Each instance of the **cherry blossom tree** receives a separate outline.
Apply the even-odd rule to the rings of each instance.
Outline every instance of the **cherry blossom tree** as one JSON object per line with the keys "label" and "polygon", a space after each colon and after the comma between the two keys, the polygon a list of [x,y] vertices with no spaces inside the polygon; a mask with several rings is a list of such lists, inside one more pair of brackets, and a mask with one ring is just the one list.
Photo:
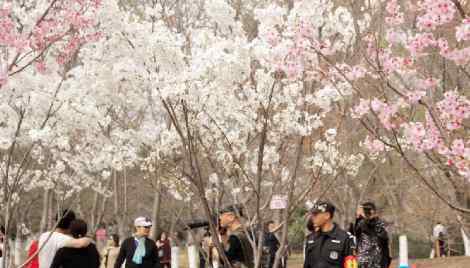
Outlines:
{"label": "cherry blossom tree", "polygon": [[[301,40],[333,55],[355,40],[349,12],[345,9],[335,9],[332,3],[300,1],[290,10],[286,7],[273,5],[261,7],[253,12],[259,21],[258,29],[260,34],[252,39],[246,36],[243,21],[237,17],[237,10],[224,1],[206,1],[204,5],[194,4],[192,11],[197,15],[172,19],[165,12],[171,13],[191,9],[177,2],[172,12],[157,5],[149,8],[157,11],[144,11],[151,16],[144,18],[117,37],[126,40],[124,44],[134,55],[127,68],[138,68],[138,72],[129,73],[126,77],[134,77],[132,81],[146,91],[150,105],[166,111],[171,127],[155,136],[169,132],[178,136],[180,140],[175,148],[182,159],[176,175],[199,199],[208,220],[215,211],[208,202],[215,195],[219,200],[223,194],[227,202],[240,202],[255,208],[247,211],[251,224],[263,224],[269,202],[274,193],[287,193],[289,204],[282,218],[285,224],[291,215],[294,207],[298,206],[319,180],[345,173],[356,174],[362,156],[339,153],[335,140],[336,130],[328,126],[324,121],[328,114],[335,110],[332,105],[353,92],[345,82],[341,88],[321,76],[321,70],[313,69],[318,60],[312,48],[307,52],[297,53],[301,48],[289,49],[289,45]],[[158,35],[150,46],[144,45],[151,33]],[[252,240],[253,245],[259,265],[260,251]],[[288,234],[284,223],[283,242]],[[216,233],[215,223],[211,222],[212,233]],[[305,147],[315,148],[314,152],[305,151]],[[316,34],[319,28],[323,29],[321,34]],[[159,148],[159,153],[163,154],[165,149]]]}
{"label": "cherry blossom tree", "polygon": [[[468,20],[458,1],[422,1],[421,6],[410,3],[401,6],[398,1],[388,1],[386,6],[385,31],[366,34],[364,57],[358,64],[351,65],[335,64],[331,67],[339,79],[347,82],[353,87],[358,100],[351,113],[352,117],[358,119],[369,134],[363,142],[364,147],[380,159],[386,151],[397,153],[403,161],[429,189],[452,208],[460,212],[469,213],[469,209],[451,198],[432,185],[431,181],[436,177],[441,177],[453,184],[457,193],[459,188],[464,189],[468,183],[470,167],[468,129],[468,119],[470,115],[470,105],[465,84],[469,77],[466,67],[468,48]],[[416,28],[410,27],[415,17]]]}
{"label": "cherry blossom tree", "polygon": [[[19,204],[22,195],[37,187],[47,187],[47,181],[42,180],[47,176],[52,176],[70,186],[74,184],[73,180],[77,174],[71,170],[77,171],[79,177],[84,172],[73,158],[81,149],[78,145],[75,152],[70,143],[78,129],[72,129],[74,116],[73,109],[74,104],[67,99],[73,90],[64,86],[69,78],[68,73],[76,63],[76,56],[81,46],[87,43],[96,41],[99,36],[94,20],[94,15],[99,5],[99,1],[54,1],[3,1],[0,7],[0,91],[1,126],[0,147],[2,187],[1,202],[2,217],[8,234],[12,223],[13,212]],[[9,257],[9,246],[6,242],[4,254]]]}

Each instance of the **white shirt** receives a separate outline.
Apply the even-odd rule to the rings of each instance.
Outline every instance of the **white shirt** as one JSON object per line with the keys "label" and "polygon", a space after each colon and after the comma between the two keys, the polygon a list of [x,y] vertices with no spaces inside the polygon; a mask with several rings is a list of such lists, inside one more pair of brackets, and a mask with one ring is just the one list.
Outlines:
{"label": "white shirt", "polygon": [[51,265],[56,253],[60,248],[64,247],[67,242],[73,238],[69,236],[58,232],[53,232],[50,238],[47,242],[45,241],[49,238],[50,232],[46,232],[41,235],[39,239],[39,248],[41,248],[44,243],[46,243],[39,253],[39,268],[49,268]]}

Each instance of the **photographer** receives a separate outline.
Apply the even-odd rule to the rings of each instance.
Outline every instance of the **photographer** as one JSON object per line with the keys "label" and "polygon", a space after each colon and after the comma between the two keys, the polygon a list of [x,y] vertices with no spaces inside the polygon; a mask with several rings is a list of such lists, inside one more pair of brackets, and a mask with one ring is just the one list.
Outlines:
{"label": "photographer", "polygon": [[254,267],[254,260],[252,247],[250,242],[243,229],[243,227],[239,217],[243,217],[242,211],[241,207],[233,206],[229,206],[220,212],[219,217],[220,228],[219,231],[226,255],[233,268],[250,268]]}
{"label": "photographer", "polygon": [[360,268],[389,268],[391,260],[388,244],[389,242],[387,231],[385,229],[385,224],[378,216],[375,204],[371,202],[368,202],[363,204],[358,208],[356,222],[354,227],[354,231],[357,241],[357,252]]}

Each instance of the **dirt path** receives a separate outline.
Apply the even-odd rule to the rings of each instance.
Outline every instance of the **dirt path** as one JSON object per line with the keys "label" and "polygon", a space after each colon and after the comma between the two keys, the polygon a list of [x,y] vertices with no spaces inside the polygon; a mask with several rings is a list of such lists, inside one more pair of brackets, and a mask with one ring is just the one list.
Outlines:
{"label": "dirt path", "polygon": [[[416,268],[470,268],[470,257],[454,257],[450,258],[432,259],[418,260],[414,260],[409,263],[412,265],[416,265]],[[303,268],[302,261],[302,255],[293,255],[288,264],[288,268]],[[395,261],[390,268],[396,268],[399,266]],[[410,268],[412,267],[414,266],[410,266]]]}
{"label": "dirt path", "polygon": [[[419,260],[411,261],[411,265],[415,264],[417,268],[470,268],[470,257],[454,257],[450,258],[445,258],[433,259]],[[395,268],[399,266],[397,265],[393,265],[392,263],[392,268]]]}

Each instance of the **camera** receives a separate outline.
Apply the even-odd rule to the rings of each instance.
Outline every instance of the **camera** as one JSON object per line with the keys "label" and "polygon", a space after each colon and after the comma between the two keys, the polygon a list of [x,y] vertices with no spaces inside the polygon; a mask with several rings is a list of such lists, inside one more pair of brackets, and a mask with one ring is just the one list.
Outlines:
{"label": "camera", "polygon": [[[203,220],[199,221],[194,221],[186,224],[184,230],[190,230],[200,228],[205,228],[209,226],[209,221]],[[227,233],[227,228],[225,227],[220,226],[220,224],[216,227],[218,227],[218,231],[220,235],[226,235]]]}
{"label": "camera", "polygon": [[200,228],[207,227],[209,226],[209,222],[204,220],[200,220],[202,221],[195,221],[185,224],[185,226],[184,230],[190,230]]}

